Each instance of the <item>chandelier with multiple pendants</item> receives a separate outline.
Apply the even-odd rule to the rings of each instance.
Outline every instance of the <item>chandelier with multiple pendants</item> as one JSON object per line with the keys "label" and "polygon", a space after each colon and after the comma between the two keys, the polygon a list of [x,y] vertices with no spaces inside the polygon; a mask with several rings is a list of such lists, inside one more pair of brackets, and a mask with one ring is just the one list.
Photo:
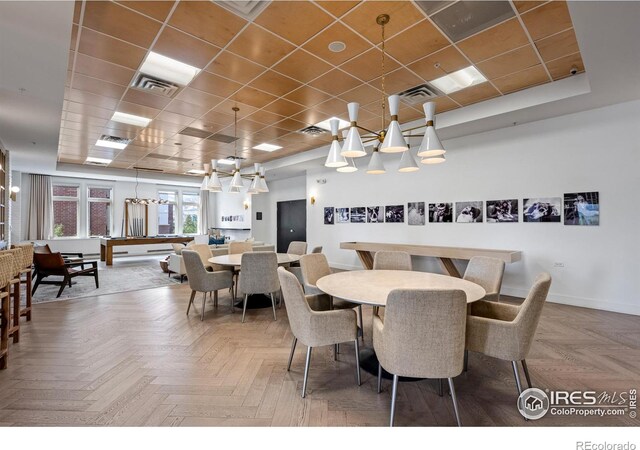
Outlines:
{"label": "chandelier with multiple pendants", "polygon": [[[389,110],[391,118],[389,125],[385,128],[385,42],[385,25],[389,23],[390,17],[386,14],[382,14],[377,17],[376,22],[381,28],[382,39],[381,48],[382,59],[381,63],[382,73],[381,83],[382,91],[382,124],[381,131],[372,131],[357,124],[359,104],[355,102],[347,104],[350,123],[341,148],[338,133],[339,120],[335,119],[330,120],[331,131],[333,138],[326,161],[324,166],[335,168],[340,172],[354,172],[358,170],[355,164],[355,159],[366,156],[365,143],[376,142],[366,172],[370,174],[381,174],[386,173],[380,153],[402,153],[398,170],[400,172],[413,172],[420,169],[411,153],[407,138],[420,137],[422,141],[417,153],[421,160],[421,164],[437,164],[445,161],[445,151],[435,131],[434,125],[435,109],[435,102],[428,102],[423,105],[426,122],[426,128],[424,134],[412,135],[411,131],[425,127],[422,125],[402,131],[398,119],[400,98],[397,94],[388,97]],[[360,129],[366,133],[361,136]]]}
{"label": "chandelier with multiple pendants", "polygon": [[212,159],[210,164],[204,164],[205,175],[200,188],[202,191],[207,190],[213,192],[223,192],[223,187],[220,179],[226,177],[232,177],[227,192],[230,193],[240,193],[244,185],[243,179],[248,179],[252,181],[246,193],[249,194],[255,194],[269,192],[265,177],[265,169],[258,163],[254,164],[254,173],[241,173],[241,161],[237,156],[237,115],[239,108],[234,106],[232,109],[234,112],[234,157],[235,167],[232,172],[228,172],[218,169],[218,160]]}

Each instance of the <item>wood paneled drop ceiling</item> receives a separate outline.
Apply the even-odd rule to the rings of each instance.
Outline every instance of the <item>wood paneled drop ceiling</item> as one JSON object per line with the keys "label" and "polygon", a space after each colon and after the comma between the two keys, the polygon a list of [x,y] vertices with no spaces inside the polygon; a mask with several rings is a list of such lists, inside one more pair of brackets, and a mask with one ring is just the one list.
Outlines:
{"label": "wood paneled drop ceiling", "polygon": [[[564,1],[461,2],[433,1],[304,1],[230,2],[225,6],[211,1],[77,1],[75,9],[57,161],[83,165],[88,157],[110,160],[109,167],[130,169],[136,167],[160,169],[167,173],[182,174],[202,167],[205,162],[234,155],[233,105],[240,107],[237,149],[244,166],[287,156],[327,144],[331,133],[311,136],[298,131],[334,116],[347,120],[347,102],[360,102],[360,125],[379,130],[381,123],[381,39],[376,17],[384,12],[392,17],[386,31],[386,95],[402,92],[473,64],[488,81],[434,99],[439,113],[570,76],[571,68],[583,73],[584,68],[567,6]],[[189,85],[179,85],[170,97],[131,86],[140,77],[140,67],[151,51],[201,69]],[[401,124],[422,117],[421,101],[411,104],[403,101],[400,112]],[[110,120],[116,111],[152,119],[146,127],[130,125]],[[101,135],[132,139],[122,151],[94,145]],[[252,149],[262,142],[280,146],[279,150],[268,152]],[[328,45],[338,41],[346,45],[342,52],[332,52]],[[231,9],[243,3],[246,10]],[[466,26],[460,26],[460,18],[465,16]]]}

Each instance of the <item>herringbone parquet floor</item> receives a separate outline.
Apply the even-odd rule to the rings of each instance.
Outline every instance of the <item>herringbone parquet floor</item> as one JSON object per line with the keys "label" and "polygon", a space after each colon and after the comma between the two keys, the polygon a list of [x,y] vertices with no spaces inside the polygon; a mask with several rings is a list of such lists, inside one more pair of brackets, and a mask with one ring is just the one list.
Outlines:
{"label": "herringbone parquet floor", "polygon": [[[209,301],[204,323],[194,311],[188,318],[185,314],[189,291],[186,285],[35,305],[33,322],[23,324],[20,344],[10,345],[10,367],[0,373],[0,425],[221,426],[387,426],[391,391],[388,380],[381,395],[376,394],[375,377],[363,371],[363,386],[355,386],[353,344],[342,344],[338,362],[334,362],[331,348],[314,349],[307,399],[299,397],[306,349],[300,344],[290,373],[285,370],[291,339],[285,309],[278,310],[278,320],[273,322],[270,309],[248,311],[247,323],[240,323],[240,314],[230,314],[229,297],[223,294],[216,310]],[[537,388],[621,391],[640,387],[640,317],[597,311],[547,303],[528,363]],[[638,421],[625,417],[546,417],[538,421],[525,422],[515,409],[516,391],[509,363],[471,354],[469,371],[455,379],[463,423],[467,426],[505,425],[510,426],[569,425],[638,425]],[[449,396],[439,397],[435,380],[400,383],[396,426],[454,426],[455,421]],[[370,309],[365,312],[365,336],[370,339]]]}

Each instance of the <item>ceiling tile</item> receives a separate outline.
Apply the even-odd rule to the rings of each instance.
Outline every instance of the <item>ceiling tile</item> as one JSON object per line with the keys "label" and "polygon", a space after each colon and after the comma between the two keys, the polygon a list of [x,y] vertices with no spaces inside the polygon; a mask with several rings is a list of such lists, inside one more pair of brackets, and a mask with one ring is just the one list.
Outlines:
{"label": "ceiling tile", "polygon": [[165,27],[155,43],[152,49],[155,52],[201,69],[208,65],[214,56],[217,55],[220,49],[214,46],[171,27]]}
{"label": "ceiling tile", "polygon": [[189,124],[193,121],[195,117],[192,117],[174,113],[165,110],[159,114],[158,113],[157,119],[163,121],[169,122],[174,124],[187,126]]}
{"label": "ceiling tile", "polygon": [[127,89],[128,90],[123,98],[123,102],[124,101],[158,109],[163,109],[171,100],[171,98],[145,92],[134,88]]}
{"label": "ceiling tile", "polygon": [[271,66],[296,48],[282,39],[252,24],[250,25],[229,45],[228,50],[238,55],[242,56],[265,66]]}
{"label": "ceiling tile", "polygon": [[237,92],[231,97],[232,99],[249,105],[257,108],[261,108],[274,101],[277,97],[271,94],[261,91],[250,86],[246,85]]}
{"label": "ceiling tile", "polygon": [[[110,119],[113,114],[113,110],[118,102],[113,99],[73,90],[68,95],[69,100],[66,105],[65,111],[67,111],[91,117],[106,119]],[[100,103],[101,99],[105,99],[110,103],[108,108],[97,106],[96,103]]]}
{"label": "ceiling tile", "polygon": [[175,2],[173,1],[126,1],[117,2],[127,7],[135,10],[141,13],[151,17],[159,21],[164,22]]}
{"label": "ceiling tile", "polygon": [[82,5],[82,0],[76,0],[74,4],[74,8],[73,21],[74,24],[79,24],[80,20]]}
{"label": "ceiling tile", "polygon": [[283,60],[273,67],[274,70],[288,76],[301,82],[306,83],[330,70],[332,66],[316,57],[303,50],[299,49],[292,53]]}
{"label": "ceiling tile", "polygon": [[67,99],[72,101],[87,105],[97,106],[101,108],[113,110],[118,103],[118,99],[102,96],[87,92],[73,89],[72,88]]}
{"label": "ceiling tile", "polygon": [[335,0],[331,1],[317,1],[316,3],[327,11],[331,14],[337,17],[340,17],[360,3],[360,1],[352,1]]}
{"label": "ceiling tile", "polygon": [[210,108],[212,108],[224,100],[222,97],[217,96],[213,95],[188,87],[181,90],[175,97],[176,99]]}
{"label": "ceiling tile", "polygon": [[264,124],[266,125],[270,125],[280,121],[285,118],[284,117],[268,111],[262,110],[258,110],[249,116],[250,119]]}
{"label": "ceiling tile", "polygon": [[142,47],[148,47],[153,41],[161,27],[161,23],[146,17],[121,6],[116,3],[105,1],[86,1],[83,22],[83,26],[123,40]]}
{"label": "ceiling tile", "polygon": [[547,2],[548,1],[540,1],[532,0],[534,1],[526,0],[514,0],[513,3],[519,13],[521,14],[531,9],[539,6]]}
{"label": "ceiling tile", "polygon": [[219,47],[224,47],[246,24],[245,20],[231,13],[225,9],[208,1],[185,1],[180,3],[172,15],[169,24],[188,33],[205,40]]}
{"label": "ceiling tile", "polygon": [[194,104],[179,100],[174,100],[164,109],[167,111],[192,117],[197,117],[201,116],[211,109],[211,107]]}
{"label": "ceiling tile", "polygon": [[453,100],[464,106],[484,100],[499,96],[500,94],[488,81],[456,92],[449,95]]}
{"label": "ceiling tile", "polygon": [[246,59],[233,54],[227,51],[222,51],[210,65],[205,68],[206,71],[234,80],[240,83],[247,83],[253,79],[265,70],[265,68]]}
{"label": "ceiling tile", "polygon": [[449,41],[427,20],[423,21],[401,33],[396,35],[387,42],[386,47],[387,53],[405,65],[439,50],[449,45]]}
{"label": "ceiling tile", "polygon": [[296,90],[291,92],[284,97],[285,99],[310,107],[330,99],[331,96],[309,86],[303,86]]}
{"label": "ceiling tile", "polygon": [[137,70],[146,53],[145,50],[135,46],[85,28],[83,28],[81,34],[79,46],[79,52],[100,59]]}
{"label": "ceiling tile", "polygon": [[[371,48],[371,49],[359,55],[343,64],[340,68],[351,75],[363,81],[369,81],[380,76],[382,72],[382,52],[376,48]],[[386,57],[384,65],[385,71],[389,72],[395,70],[401,66],[398,63],[390,58]]]}
{"label": "ceiling tile", "polygon": [[308,126],[306,123],[291,119],[286,119],[274,124],[275,128],[291,131],[298,131]]}
{"label": "ceiling tile", "polygon": [[[328,63],[334,65],[338,65],[365,51],[372,46],[355,33],[340,23],[335,23],[321,32],[303,46],[304,49]],[[335,53],[328,48],[329,44],[335,41],[339,41],[344,43],[346,47],[343,51]]]}
{"label": "ceiling tile", "polygon": [[215,110],[210,111],[203,116],[201,120],[222,126],[227,126],[233,123],[234,119],[233,113],[230,108],[227,112],[223,112],[219,111]]}
{"label": "ceiling tile", "polygon": [[572,27],[572,23],[566,2],[562,1],[552,1],[544,5],[522,14],[521,17],[533,40],[535,41],[567,29]]}
{"label": "ceiling tile", "polygon": [[[453,46],[449,46],[408,66],[408,68],[415,72],[419,76],[426,81],[430,81],[469,66],[470,64],[466,58]],[[439,67],[434,66],[439,63]]]}
{"label": "ceiling tile", "polygon": [[[384,90],[388,95],[398,93],[412,87],[422,84],[424,81],[406,69],[401,68],[393,72],[386,74],[385,79],[385,88]],[[370,82],[370,84],[377,88],[382,90],[382,78],[380,77]]]}
{"label": "ceiling tile", "polygon": [[161,110],[137,104],[124,101],[121,101],[118,106],[118,111],[130,114],[137,115],[148,118],[154,118]]}
{"label": "ceiling tile", "polygon": [[126,87],[78,74],[76,74],[73,79],[72,87],[79,90],[93,93],[99,95],[120,99],[126,90]]}
{"label": "ceiling tile", "polygon": [[289,101],[284,99],[279,99],[264,108],[267,111],[284,116],[289,116],[294,115],[304,110],[305,107]]}
{"label": "ceiling tile", "polygon": [[76,50],[77,41],[79,26],[75,25],[72,25],[71,34],[71,38],[69,48],[71,50]]}
{"label": "ceiling tile", "polygon": [[124,86],[128,86],[132,79],[135,71],[127,68],[85,55],[81,53],[76,53],[75,66],[75,72],[81,74]]}
{"label": "ceiling tile", "polygon": [[[459,108],[460,106],[447,96],[442,96],[432,100],[436,103],[436,114]],[[437,122],[436,127],[437,129]]]}
{"label": "ceiling tile", "polygon": [[567,56],[545,63],[553,79],[556,80],[570,76],[571,76],[570,71],[572,68],[576,68],[579,74],[585,70],[582,59],[579,53]]}
{"label": "ceiling tile", "polygon": [[[347,102],[343,100],[337,98],[333,98],[314,107],[314,108],[321,112],[328,114],[332,116],[344,117],[347,110]],[[311,123],[317,123],[317,121]],[[320,119],[320,121],[324,119]]]}
{"label": "ceiling tile", "polygon": [[543,60],[548,61],[564,56],[579,52],[579,48],[573,28],[535,42],[535,44]]}
{"label": "ceiling tile", "polygon": [[550,81],[549,77],[546,72],[542,64],[540,64],[510,75],[492,80],[496,87],[504,94],[513,92]]}
{"label": "ceiling tile", "polygon": [[[213,110],[224,114],[231,115],[231,123],[233,123],[234,112],[233,109],[235,107],[239,108],[237,115],[238,119],[244,118],[258,110],[258,108],[248,105],[232,99],[227,99],[215,107]],[[211,112],[202,117],[210,120],[209,116]],[[212,120],[216,123],[221,123],[214,120]],[[213,115],[210,117],[214,117]]]}
{"label": "ceiling tile", "polygon": [[190,85],[190,87],[215,95],[223,97],[227,97],[237,90],[242,87],[242,85],[233,81],[205,71],[203,71],[198,75]]}
{"label": "ceiling tile", "polygon": [[477,64],[477,67],[484,75],[490,79],[501,77],[509,74],[514,73],[529,67],[539,64],[540,60],[531,45],[528,45]]}
{"label": "ceiling tile", "polygon": [[352,10],[341,19],[348,25],[364,36],[370,41],[376,44],[381,43],[381,28],[376,22],[376,18],[381,14],[386,14],[390,16],[390,21],[385,27],[386,39],[406,29],[425,18],[423,14],[412,2],[406,1],[368,1],[362,3]]}
{"label": "ceiling tile", "polygon": [[369,85],[365,84],[359,86],[352,90],[345,92],[339,98],[347,102],[356,102],[362,104],[367,104],[373,101],[377,100],[381,100],[383,95],[381,91]]}
{"label": "ceiling tile", "polygon": [[330,24],[334,19],[329,15],[317,6],[310,2],[285,2],[277,1],[271,3],[258,17],[254,22],[259,25],[275,33],[285,39],[297,45],[301,45],[311,37]]}
{"label": "ceiling tile", "polygon": [[464,53],[474,62],[479,62],[525,45],[530,42],[518,20],[514,18],[500,24],[468,38],[457,43],[457,47]]}
{"label": "ceiling tile", "polygon": [[348,90],[355,88],[361,84],[359,80],[338,69],[334,69],[308,84],[331,95],[338,95]]}
{"label": "ceiling tile", "polygon": [[457,42],[473,35],[511,18],[516,15],[510,2],[503,0],[496,1],[485,1],[481,2],[473,1],[459,1],[431,16],[431,20],[450,38],[452,42]]}
{"label": "ceiling tile", "polygon": [[292,79],[279,74],[276,72],[269,70],[251,82],[251,86],[266,92],[268,92],[277,96],[282,96],[295,89],[301,86],[301,83]]}

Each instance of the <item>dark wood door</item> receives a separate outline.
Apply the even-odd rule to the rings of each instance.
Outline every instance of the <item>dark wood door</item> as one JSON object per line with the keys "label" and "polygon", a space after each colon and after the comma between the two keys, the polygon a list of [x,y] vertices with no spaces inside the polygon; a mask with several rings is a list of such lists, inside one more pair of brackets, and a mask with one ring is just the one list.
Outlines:
{"label": "dark wood door", "polygon": [[286,252],[291,241],[306,241],[306,200],[294,200],[292,201],[277,202],[277,252],[282,253]]}

